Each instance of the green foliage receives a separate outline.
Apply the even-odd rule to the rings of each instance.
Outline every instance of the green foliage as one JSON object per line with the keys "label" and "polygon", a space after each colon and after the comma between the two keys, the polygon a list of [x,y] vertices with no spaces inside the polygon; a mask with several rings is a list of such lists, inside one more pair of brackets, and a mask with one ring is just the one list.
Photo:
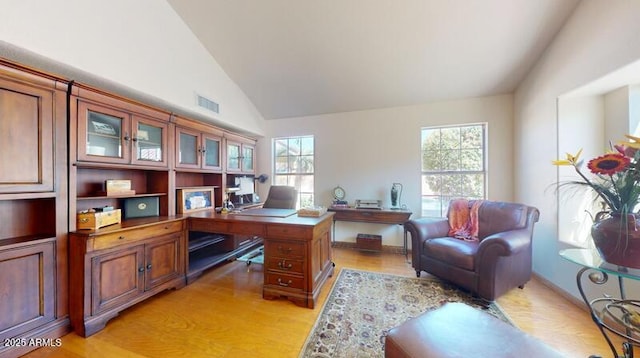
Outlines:
{"label": "green foliage", "polygon": [[422,166],[424,185],[432,193],[450,197],[484,197],[485,189],[483,152],[484,148],[484,133],[482,124],[469,126],[429,129],[423,130],[422,151],[423,151]]}

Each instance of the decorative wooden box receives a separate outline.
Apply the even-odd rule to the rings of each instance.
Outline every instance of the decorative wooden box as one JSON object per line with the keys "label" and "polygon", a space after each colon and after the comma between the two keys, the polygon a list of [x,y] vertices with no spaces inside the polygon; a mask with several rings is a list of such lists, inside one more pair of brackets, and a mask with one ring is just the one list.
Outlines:
{"label": "decorative wooden box", "polygon": [[302,208],[298,210],[298,216],[303,217],[319,217],[323,215],[327,212],[327,208],[325,207],[319,206],[317,207],[308,207]]}
{"label": "decorative wooden box", "polygon": [[356,240],[356,244],[357,248],[361,250],[378,251],[382,250],[382,235],[362,234],[358,234]]}
{"label": "decorative wooden box", "polygon": [[78,213],[77,216],[77,229],[98,229],[109,225],[116,224],[121,222],[121,209],[114,209],[116,210],[98,212]]}
{"label": "decorative wooden box", "polygon": [[135,195],[135,190],[131,190],[131,180],[120,180],[110,179],[105,181],[105,192],[106,196],[132,195]]}

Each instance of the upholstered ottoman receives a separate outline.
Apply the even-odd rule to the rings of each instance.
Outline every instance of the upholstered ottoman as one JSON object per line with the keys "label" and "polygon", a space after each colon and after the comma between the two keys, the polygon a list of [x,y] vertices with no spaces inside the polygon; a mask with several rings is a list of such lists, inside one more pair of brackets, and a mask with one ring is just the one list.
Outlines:
{"label": "upholstered ottoman", "polygon": [[389,358],[404,357],[422,358],[439,357],[529,357],[542,358],[563,357],[561,354],[535,338],[516,328],[486,313],[462,303],[446,303],[443,307],[427,312],[404,323],[390,330],[386,336],[385,349],[385,357]]}

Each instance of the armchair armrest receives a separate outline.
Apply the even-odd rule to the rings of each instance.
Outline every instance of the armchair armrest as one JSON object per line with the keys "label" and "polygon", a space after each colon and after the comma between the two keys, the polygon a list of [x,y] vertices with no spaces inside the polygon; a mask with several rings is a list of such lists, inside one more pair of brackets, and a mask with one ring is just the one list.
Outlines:
{"label": "armchair armrest", "polygon": [[509,256],[518,254],[520,252],[529,248],[532,234],[530,230],[526,229],[516,229],[518,230],[513,230],[496,233],[486,237],[480,243],[477,253],[478,257],[485,257],[486,255],[503,256]]}
{"label": "armchair armrest", "polygon": [[416,243],[421,243],[428,239],[447,236],[449,231],[449,224],[447,218],[421,218],[410,220],[404,223],[404,227],[411,235],[412,241],[414,244],[414,248]]}

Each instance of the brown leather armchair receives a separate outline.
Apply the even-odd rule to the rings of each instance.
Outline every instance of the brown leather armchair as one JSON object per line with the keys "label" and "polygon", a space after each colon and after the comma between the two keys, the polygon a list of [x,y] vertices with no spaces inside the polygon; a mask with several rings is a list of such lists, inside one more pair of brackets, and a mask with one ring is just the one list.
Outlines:
{"label": "brown leather armchair", "polygon": [[483,201],[478,210],[478,241],[467,241],[447,236],[450,228],[448,218],[422,218],[410,220],[404,224],[405,230],[410,233],[412,241],[412,265],[418,277],[424,271],[451,282],[486,300],[492,301],[514,287],[522,287],[530,280],[532,269],[532,237],[534,224],[540,218],[538,209],[523,204],[489,201]]}

